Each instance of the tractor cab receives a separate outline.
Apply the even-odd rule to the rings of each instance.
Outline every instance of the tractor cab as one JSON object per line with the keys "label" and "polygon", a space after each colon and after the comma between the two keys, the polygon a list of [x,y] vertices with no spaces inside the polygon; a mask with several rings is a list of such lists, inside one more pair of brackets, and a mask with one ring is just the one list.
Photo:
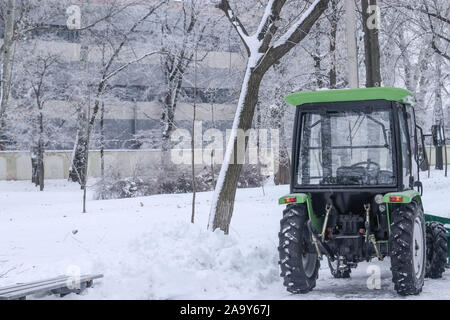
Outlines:
{"label": "tractor cab", "polygon": [[291,185],[291,192],[311,193],[313,209],[317,212],[325,212],[326,203],[333,203],[336,210],[341,214],[357,213],[363,210],[364,204],[368,203],[375,206],[375,195],[399,191],[412,190],[415,186],[420,187],[419,172],[424,147],[418,143],[423,141],[420,128],[416,126],[414,110],[411,105],[412,96],[407,90],[391,88],[370,88],[372,89],[332,90],[294,94],[287,97],[286,101],[297,106],[293,143]]}
{"label": "tractor cab", "polygon": [[279,248],[281,274],[288,291],[295,293],[307,293],[314,287],[321,259],[326,255],[331,273],[337,278],[347,278],[359,262],[390,257],[395,290],[402,295],[417,294],[421,291],[425,277],[441,277],[447,260],[447,244],[445,227],[437,222],[425,223],[422,200],[422,185],[419,179],[419,169],[427,166],[422,129],[416,125],[412,94],[408,90],[393,88],[365,88],[294,93],[288,96],[286,102],[296,107],[296,112],[293,139],[290,194],[279,199],[279,204],[287,205],[280,223]]}

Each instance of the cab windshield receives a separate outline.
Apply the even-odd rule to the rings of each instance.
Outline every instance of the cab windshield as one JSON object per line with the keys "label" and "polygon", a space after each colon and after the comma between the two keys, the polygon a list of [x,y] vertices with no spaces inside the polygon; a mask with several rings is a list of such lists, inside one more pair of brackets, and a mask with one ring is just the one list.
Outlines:
{"label": "cab windshield", "polygon": [[351,186],[396,185],[396,180],[393,168],[393,156],[392,123],[390,110],[384,110],[362,111],[356,110],[319,112],[302,112],[300,120],[301,124],[300,145],[297,171],[297,184],[302,185],[318,185],[323,186],[332,185]]}

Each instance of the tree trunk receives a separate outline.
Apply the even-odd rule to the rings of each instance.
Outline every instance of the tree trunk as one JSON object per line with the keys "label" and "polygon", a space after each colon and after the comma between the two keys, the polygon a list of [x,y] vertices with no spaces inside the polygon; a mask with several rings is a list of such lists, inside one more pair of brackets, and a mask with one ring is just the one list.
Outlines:
{"label": "tree trunk", "polygon": [[105,164],[104,160],[105,140],[104,121],[104,113],[105,109],[104,104],[102,101],[100,120],[100,147],[101,167],[101,178],[103,182],[105,175]]}
{"label": "tree trunk", "polygon": [[356,23],[355,2],[352,0],[345,0],[344,2],[345,6],[346,24],[347,51],[347,60],[348,64],[347,69],[348,76],[347,77],[348,84],[351,89],[358,88],[359,86],[358,61],[358,51],[356,37]]}
{"label": "tree trunk", "polygon": [[[406,90],[407,89],[412,92],[415,92],[415,87],[413,74],[413,70],[411,58],[408,51],[408,44],[404,36],[404,26],[400,24],[399,29],[398,38],[399,36],[398,45],[401,52],[401,57],[403,64]],[[386,84],[391,87],[394,83],[393,78],[393,71],[395,64],[392,58],[392,54],[390,54],[385,58],[391,60],[386,64],[389,66],[384,66],[385,71],[384,74],[390,74],[385,78],[392,79]],[[387,51],[394,51],[394,46],[393,39],[389,39],[389,43],[391,46],[387,48]],[[420,61],[421,54],[420,52],[418,61]],[[394,23],[391,24],[394,25]]]}
{"label": "tree trunk", "polygon": [[323,88],[325,84],[324,83],[322,75],[321,64],[322,59],[320,46],[321,44],[321,26],[320,22],[317,22],[315,28],[316,32],[314,36],[314,52],[313,56],[314,64],[314,73],[316,80],[316,87],[319,88]]}
{"label": "tree trunk", "polygon": [[104,103],[103,101],[101,105],[100,118],[100,154],[101,182],[101,186],[100,199],[104,199],[105,191],[106,188],[105,183],[105,161],[104,157],[105,143],[105,139],[104,120],[104,116],[105,108]]}
{"label": "tree trunk", "polygon": [[[362,7],[363,27],[364,33],[365,55],[366,79],[366,87],[380,87],[382,81],[381,76],[380,59],[380,55],[379,34],[378,25],[373,25],[371,20],[376,13],[370,11],[369,4],[372,6],[376,6],[377,4],[376,0],[362,0]],[[378,17],[374,18],[378,20]]]}
{"label": "tree trunk", "polygon": [[337,74],[336,67],[337,63],[336,54],[336,47],[337,35],[338,23],[337,0],[333,0],[329,3],[331,3],[331,7],[332,13],[331,12],[330,22],[331,28],[329,37],[330,37],[329,43],[330,61],[331,59],[329,74],[329,89],[337,89]]}
{"label": "tree trunk", "polygon": [[[277,172],[275,174],[274,181],[275,185],[282,185],[289,184],[291,179],[290,172],[290,163],[289,154],[287,150],[286,145],[285,143],[281,143],[279,153],[279,163]],[[280,131],[280,135],[281,137],[281,133]]]}
{"label": "tree trunk", "polygon": [[[435,54],[435,61],[436,65],[435,70],[435,101],[433,113],[434,125],[438,125],[439,130],[441,127],[445,128],[444,123],[444,118],[442,96],[442,69],[441,71],[442,58],[439,54]],[[445,148],[445,141],[443,144],[439,144],[436,148],[436,160],[435,169],[440,170],[444,170],[443,157],[443,148]]]}
{"label": "tree trunk", "polygon": [[[86,140],[86,144],[84,156],[85,157],[84,164],[83,178],[82,182],[83,196],[83,208],[82,212],[86,214],[87,189],[88,171],[89,149],[89,145],[91,133],[91,128],[93,128],[93,118],[91,118],[91,103],[90,96],[88,96],[88,114],[86,124],[86,133],[87,131]],[[96,102],[96,106],[98,107],[98,99]]]}
{"label": "tree trunk", "polygon": [[161,148],[164,153],[170,150],[171,144],[171,140],[170,142],[171,135],[175,128],[175,113],[179,95],[182,86],[182,82],[184,75],[184,70],[177,70],[180,74],[173,79],[172,80],[168,79],[166,84],[167,88],[164,99],[163,104],[163,110],[161,118],[162,144]]}
{"label": "tree trunk", "polygon": [[[260,185],[261,185],[263,193],[264,193],[264,184],[263,177],[261,173],[262,169],[260,158],[261,156],[261,152],[260,137],[262,125],[260,124],[262,123],[261,118],[261,112],[260,103],[257,103],[255,109],[256,107],[255,113],[256,111],[256,122],[254,126],[254,127],[256,131],[256,140],[257,160],[256,169],[258,173]],[[276,172],[275,174],[274,181],[276,178]]]}
{"label": "tree trunk", "polygon": [[45,190],[44,189],[44,146],[42,136],[39,140],[38,155],[38,159],[37,163],[38,169],[38,183],[41,191]]}
{"label": "tree trunk", "polygon": [[415,73],[413,86],[416,100],[416,117],[418,124],[424,128],[425,127],[432,124],[426,122],[427,116],[425,115],[429,112],[427,104],[425,100],[427,93],[429,89],[429,78],[428,80],[429,67],[428,65],[432,56],[431,51],[427,46],[429,44],[424,40],[425,45],[423,45],[421,50],[417,64],[417,72]]}
{"label": "tree trunk", "polygon": [[39,115],[39,133],[38,154],[38,159],[39,181],[40,191],[44,191],[44,139],[43,134],[44,136],[44,129],[43,118],[42,105],[40,106]]}
{"label": "tree trunk", "polygon": [[[362,12],[364,36],[365,56],[366,82],[366,87],[368,88],[381,86],[381,72],[380,57],[379,34],[378,30],[379,22],[372,20],[375,14],[375,19],[379,18],[376,12],[374,13],[369,6],[376,6],[377,4],[376,0],[362,0]],[[379,126],[371,121],[367,121],[367,138],[370,143],[368,144],[378,144],[380,140],[380,133]],[[380,157],[379,152],[369,148],[368,153],[368,160],[378,163],[380,162]]]}
{"label": "tree trunk", "polygon": [[44,140],[43,133],[44,135],[43,124],[43,116],[41,107],[39,107],[39,112],[37,120],[38,130],[38,140],[34,145],[31,150],[32,175],[32,181],[35,185],[40,187],[40,191],[44,191]]}
{"label": "tree trunk", "polygon": [[161,123],[162,141],[161,148],[163,152],[170,150],[171,143],[170,138],[172,133],[174,129],[174,118],[175,114],[174,109],[172,94],[171,92],[167,92],[163,104],[163,110],[161,118]]}
{"label": "tree trunk", "polygon": [[[281,185],[290,183],[290,161],[287,144],[284,123],[285,110],[285,106],[280,103],[275,111],[270,114],[272,118],[275,122],[275,127],[279,133],[279,142],[278,158],[275,164],[277,166],[276,171],[274,177],[274,181],[275,185]],[[282,101],[282,97],[280,97],[278,101]],[[273,145],[272,148],[273,151]]]}
{"label": "tree trunk", "polygon": [[[210,168],[211,170],[212,186],[213,191],[215,187],[215,181],[214,162],[214,156],[215,150],[216,149],[212,148],[210,156],[211,161]],[[211,100],[211,116],[212,128],[215,129],[214,107],[214,105],[213,95],[212,93],[210,98]]]}
{"label": "tree trunk", "polygon": [[86,161],[87,140],[86,119],[86,114],[81,110],[78,114],[78,119],[77,124],[78,126],[76,139],[72,157],[71,166],[69,170],[69,180],[82,184],[84,180],[84,176]]}
{"label": "tree trunk", "polygon": [[72,155],[71,165],[69,169],[69,180],[76,182],[83,186],[85,168],[87,141],[87,131],[86,124],[88,121],[85,109],[86,97],[89,96],[88,79],[88,45],[86,36],[82,30],[80,34],[81,39],[80,60],[81,67],[83,68],[81,76],[83,77],[81,83],[80,83],[82,95],[77,105],[77,132]]}
{"label": "tree trunk", "polygon": [[442,60],[441,55],[435,54],[435,74],[434,72],[435,78],[435,101],[434,108],[433,112],[434,124],[439,125],[443,124],[444,118],[443,108],[442,93],[442,86],[443,88],[442,79]]}
{"label": "tree trunk", "polygon": [[192,184],[193,191],[192,202],[191,223],[194,223],[195,219],[195,214],[196,188],[195,163],[195,130],[196,114],[197,92],[197,56],[198,42],[195,46],[195,50],[194,79],[194,95],[193,112],[192,127],[191,150],[191,162]]}
{"label": "tree trunk", "polygon": [[7,5],[5,21],[4,44],[3,42],[2,49],[3,49],[1,53],[2,57],[2,61],[0,91],[0,131],[2,130],[3,122],[9,98],[11,86],[11,70],[13,51],[14,22],[15,4],[15,0],[8,0]]}
{"label": "tree trunk", "polygon": [[[242,167],[242,163],[236,163],[233,158],[236,158],[237,152],[240,148],[237,144],[237,135],[231,135],[227,145],[227,150],[221,170],[221,174],[218,178],[217,185],[223,187],[215,192],[219,192],[216,206],[211,209],[215,211],[215,214],[211,214],[208,228],[214,230],[218,228],[222,230],[225,234],[229,234],[229,227],[234,206],[235,195],[238,181]],[[240,96],[240,102],[237,108],[242,108],[242,112],[237,112],[233,125],[233,128],[244,130],[244,132],[251,128],[254,113],[258,98],[260,84],[264,73],[260,69],[254,70],[247,68],[246,74]],[[245,151],[247,148],[248,140],[245,138]]]}
{"label": "tree trunk", "polygon": [[36,146],[32,146],[31,149],[31,165],[32,169],[31,182],[35,184],[36,187],[38,184],[38,174],[37,176],[38,171],[37,166],[37,157],[38,151]]}

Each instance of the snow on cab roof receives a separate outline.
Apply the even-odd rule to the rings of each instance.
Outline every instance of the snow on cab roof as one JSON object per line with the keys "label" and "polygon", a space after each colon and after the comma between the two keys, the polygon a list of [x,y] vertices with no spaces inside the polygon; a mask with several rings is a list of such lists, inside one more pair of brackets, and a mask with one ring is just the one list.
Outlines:
{"label": "snow on cab roof", "polygon": [[358,101],[377,100],[382,100],[395,101],[410,105],[414,104],[414,98],[412,93],[405,89],[389,87],[378,87],[374,88],[345,89],[327,90],[323,90],[308,92],[299,92],[288,95],[285,99],[286,103],[295,106],[311,103],[338,102]]}

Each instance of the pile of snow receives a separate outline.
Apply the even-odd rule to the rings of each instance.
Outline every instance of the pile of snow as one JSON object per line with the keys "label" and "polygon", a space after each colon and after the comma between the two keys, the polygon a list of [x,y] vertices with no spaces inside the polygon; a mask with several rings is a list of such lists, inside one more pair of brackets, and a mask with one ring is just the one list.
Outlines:
{"label": "pile of snow", "polygon": [[[380,266],[382,279],[381,290],[371,290],[366,287],[368,263],[361,263],[357,269],[352,271],[352,279],[333,279],[330,274],[325,259],[322,263],[316,288],[309,295],[292,295],[286,292],[279,276],[277,247],[279,223],[283,207],[277,205],[277,199],[289,191],[287,186],[266,186],[262,188],[238,190],[230,233],[227,237],[218,231],[212,233],[206,229],[212,196],[212,192],[201,193],[197,195],[195,224],[190,223],[192,194],[162,195],[128,199],[98,201],[89,200],[87,204],[88,213],[81,214],[82,193],[77,185],[62,181],[46,181],[46,191],[40,192],[28,182],[1,182],[0,184],[0,276],[0,286],[52,277],[62,274],[86,273],[104,273],[104,278],[95,282],[95,287],[87,290],[83,295],[68,295],[64,299],[341,299],[389,299],[398,298],[392,286],[389,260],[370,263]],[[450,217],[446,197],[450,188],[450,178],[445,178],[439,173],[434,172],[430,179],[423,177],[425,193],[424,204],[426,212]],[[447,272],[441,280],[426,280],[423,294],[409,299],[450,298],[450,279]],[[60,299],[53,296],[47,296],[43,298]]]}

